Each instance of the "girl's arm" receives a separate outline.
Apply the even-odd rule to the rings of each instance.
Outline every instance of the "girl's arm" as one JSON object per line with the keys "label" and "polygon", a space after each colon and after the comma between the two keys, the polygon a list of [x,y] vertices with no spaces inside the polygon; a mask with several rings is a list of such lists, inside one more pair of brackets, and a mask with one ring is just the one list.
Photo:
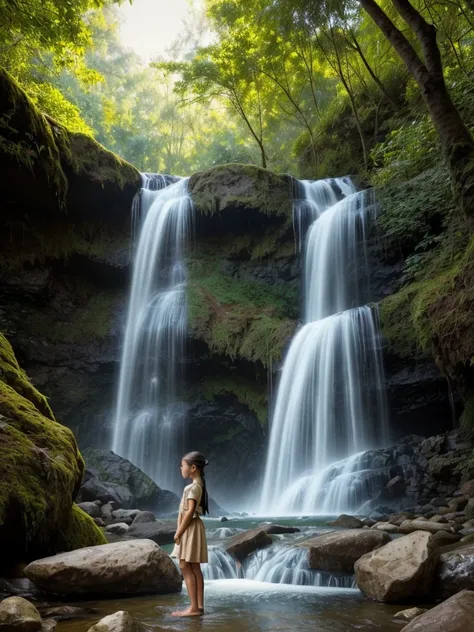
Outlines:
{"label": "girl's arm", "polygon": [[180,522],[179,523],[178,528],[174,537],[175,541],[179,540],[188,527],[192,520],[197,504],[195,499],[188,499],[188,507],[187,511],[183,514]]}

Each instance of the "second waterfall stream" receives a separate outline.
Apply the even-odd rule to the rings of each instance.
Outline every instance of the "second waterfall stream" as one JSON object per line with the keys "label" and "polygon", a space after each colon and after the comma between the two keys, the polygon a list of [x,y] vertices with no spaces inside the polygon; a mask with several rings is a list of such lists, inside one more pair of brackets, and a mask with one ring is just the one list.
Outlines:
{"label": "second waterfall stream", "polygon": [[373,207],[370,191],[357,192],[348,178],[332,180],[298,182],[294,204],[295,229],[303,255],[303,323],[291,343],[283,367],[272,417],[263,488],[259,510],[262,515],[333,513],[355,510],[371,496],[371,478],[363,473],[363,451],[387,443],[388,435],[384,380],[376,312],[363,304],[369,300],[368,265],[366,241],[368,223]]}

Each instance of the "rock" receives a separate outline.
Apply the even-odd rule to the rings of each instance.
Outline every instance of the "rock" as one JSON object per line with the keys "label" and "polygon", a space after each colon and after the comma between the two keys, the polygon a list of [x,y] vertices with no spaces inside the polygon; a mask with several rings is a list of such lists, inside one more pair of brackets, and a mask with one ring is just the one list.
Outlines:
{"label": "rock", "polygon": [[463,510],[466,506],[468,501],[468,497],[466,496],[459,496],[461,497],[454,498],[449,501],[448,504],[449,509],[453,512],[458,512]]}
{"label": "rock", "polygon": [[143,523],[133,524],[128,530],[127,535],[134,538],[143,539],[149,539],[160,545],[165,544],[170,544],[174,542],[174,535],[176,531],[176,525],[174,524],[160,522],[155,520],[153,523]]}
{"label": "rock", "polygon": [[64,605],[66,606],[56,606],[42,611],[42,616],[60,621],[64,620],[79,619],[86,618],[97,612],[95,609],[76,606]]}
{"label": "rock", "polygon": [[436,508],[437,507],[447,507],[449,501],[447,499],[443,498],[433,498],[430,502],[431,505]]}
{"label": "rock", "polygon": [[400,526],[400,532],[407,534],[417,531],[426,531],[431,533],[435,533],[439,531],[444,531],[449,530],[450,527],[449,524],[444,523],[432,522],[428,520],[417,519],[413,520],[407,520],[403,522]]}
{"label": "rock", "polygon": [[99,517],[100,518],[93,518],[94,522],[97,526],[101,527],[101,528],[106,526],[106,524],[103,519]]}
{"label": "rock", "polygon": [[84,457],[88,466],[98,470],[100,480],[103,484],[110,483],[128,489],[131,494],[129,502],[121,506],[125,508],[135,507],[142,510],[147,510],[163,514],[168,513],[176,509],[180,503],[177,496],[171,492],[159,488],[154,481],[141,470],[126,459],[117,455],[111,451],[88,448],[84,452]]}
{"label": "rock", "polygon": [[22,597],[10,597],[0,602],[0,629],[3,632],[35,632],[41,629],[41,617],[38,611],[34,605]]}
{"label": "rock", "polygon": [[385,519],[386,518],[385,514],[375,511],[374,511],[370,513],[369,518],[370,519],[375,521],[376,522],[383,522]]}
{"label": "rock", "polygon": [[386,522],[378,522],[370,528],[373,530],[382,531],[382,532],[389,533],[400,533],[400,529],[397,525]]}
{"label": "rock", "polygon": [[435,479],[439,481],[449,481],[455,474],[455,470],[459,462],[459,458],[451,455],[446,455],[444,456],[435,456],[430,459],[428,465],[428,472]]}
{"label": "rock", "polygon": [[398,612],[394,615],[393,619],[396,621],[410,622],[419,616],[427,612],[427,609],[423,608],[413,607],[415,608],[406,609]]}
{"label": "rock", "polygon": [[464,483],[463,484],[460,488],[460,493],[464,496],[468,498],[474,498],[474,480],[471,480]]}
{"label": "rock", "polygon": [[439,547],[429,533],[418,531],[406,536],[395,539],[382,547],[366,554],[357,561],[354,566],[357,585],[365,596],[381,601],[392,603],[400,602],[406,599],[414,599],[426,596],[429,592],[434,579],[435,569],[439,559]]}
{"label": "rock", "polygon": [[229,520],[226,516],[222,516],[224,517],[221,517],[220,522],[227,522]]}
{"label": "rock", "polygon": [[363,528],[367,527],[370,528],[377,524],[376,521],[373,520],[369,518],[364,518],[362,521],[363,525]]}
{"label": "rock", "polygon": [[240,561],[246,558],[250,554],[257,550],[268,547],[272,544],[272,538],[263,528],[255,528],[233,537],[226,547],[226,551]]}
{"label": "rock", "polygon": [[344,514],[341,514],[336,520],[326,523],[331,526],[337,526],[342,527],[348,529],[355,528],[353,529],[363,528],[363,522],[359,519],[355,517]]}
{"label": "rock", "polygon": [[89,628],[88,632],[139,632],[140,629],[144,629],[132,618],[128,612],[123,611],[119,611],[101,619],[98,623]]}
{"label": "rock", "polygon": [[422,615],[418,617],[402,629],[401,632],[474,632],[474,592],[470,591],[463,591],[448,599]]}
{"label": "rock", "polygon": [[385,488],[385,492],[388,496],[393,498],[397,498],[405,494],[406,488],[406,483],[405,478],[399,475],[390,480],[387,484]]}
{"label": "rock", "polygon": [[445,531],[439,531],[432,535],[434,539],[438,544],[441,547],[460,541],[461,537],[459,534],[450,533]]}
{"label": "rock", "polygon": [[393,514],[390,516],[388,521],[392,524],[399,526],[401,525],[403,521],[408,520],[414,519],[415,517],[414,513],[408,512],[401,512],[399,513]]}
{"label": "rock", "polygon": [[474,498],[470,498],[467,503],[464,510],[465,515],[468,520],[473,520],[474,518]]}
{"label": "rock", "polygon": [[268,215],[271,214],[273,221],[280,225],[291,216],[291,198],[287,181],[283,178],[263,169],[250,165],[229,164],[215,167],[192,175],[189,182],[189,189],[197,209],[204,215],[217,214],[223,219],[226,213],[231,213],[237,209],[245,212],[245,216],[251,216],[255,227],[263,222],[266,226],[268,222]]}
{"label": "rock", "polygon": [[17,578],[10,578],[8,579],[0,577],[0,603],[2,599],[14,596],[19,596],[29,600],[33,600],[37,601],[45,597],[32,582],[25,577]]}
{"label": "rock", "polygon": [[257,527],[266,531],[266,533],[270,535],[277,534],[289,534],[298,533],[302,530],[296,527],[286,526],[275,524],[261,524]]}
{"label": "rock", "polygon": [[355,562],[363,555],[389,542],[390,538],[388,534],[371,529],[357,531],[351,530],[334,532],[323,534],[299,544],[308,548],[308,561],[311,569],[332,572],[353,572]]}
{"label": "rock", "polygon": [[108,526],[105,528],[106,533],[111,533],[117,535],[126,535],[130,528],[128,524],[124,523],[116,523]]}
{"label": "rock", "polygon": [[57,621],[54,619],[43,619],[42,622],[41,628],[41,632],[54,632],[57,626]]}
{"label": "rock", "polygon": [[0,460],[1,466],[0,489],[0,540],[3,544],[0,559],[0,568],[53,552],[71,549],[103,542],[103,535],[90,517],[72,504],[82,477],[83,462],[74,437],[70,430],[56,421],[45,397],[32,386],[19,366],[9,342],[0,333]]}
{"label": "rock", "polygon": [[457,548],[441,555],[439,564],[436,573],[436,579],[434,588],[436,596],[445,599],[465,589],[474,590],[474,544],[470,544]]}
{"label": "rock", "polygon": [[154,514],[152,512],[146,511],[142,511],[137,514],[134,519],[132,523],[132,526],[137,524],[150,523],[156,522],[156,518]]}
{"label": "rock", "polygon": [[119,507],[113,507],[111,503],[110,502],[103,505],[102,504],[101,511],[101,517],[105,523],[105,524],[109,524],[113,522],[114,518],[113,515],[113,511],[114,511]]}
{"label": "rock", "polygon": [[87,514],[93,518],[97,518],[101,517],[101,508],[102,504],[101,501],[95,501],[93,502],[87,502],[77,503],[80,508]]}
{"label": "rock", "polygon": [[115,523],[122,522],[130,526],[133,522],[136,517],[140,512],[136,509],[130,510],[118,509],[112,512],[112,516]]}
{"label": "rock", "polygon": [[149,540],[139,540],[110,544],[82,549],[35,561],[28,565],[25,570],[25,575],[41,588],[51,593],[72,596],[86,596],[122,595],[146,593],[164,593],[179,592],[181,588],[181,576],[171,558],[153,542]]}
{"label": "rock", "polygon": [[97,478],[90,479],[81,486],[78,497],[82,502],[92,501],[98,498],[102,503],[106,504],[112,501],[116,503],[118,507],[131,507],[134,503],[134,497],[130,490],[126,487],[115,483],[102,481]]}
{"label": "rock", "polygon": [[445,451],[446,445],[446,435],[438,435],[427,438],[423,441],[420,446],[420,450],[422,455],[428,458],[441,453]]}

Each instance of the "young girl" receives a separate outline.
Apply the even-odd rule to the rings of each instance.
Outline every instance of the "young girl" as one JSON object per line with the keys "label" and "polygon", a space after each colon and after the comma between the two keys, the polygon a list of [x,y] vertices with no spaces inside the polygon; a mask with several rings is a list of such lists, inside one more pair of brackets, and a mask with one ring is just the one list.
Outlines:
{"label": "young girl", "polygon": [[204,614],[203,602],[204,598],[204,582],[200,564],[208,562],[208,555],[205,528],[200,516],[208,513],[208,498],[205,480],[204,467],[209,463],[200,452],[190,452],[183,457],[181,463],[181,472],[184,479],[191,478],[193,483],[185,487],[179,509],[177,528],[174,538],[176,544],[171,557],[177,557],[191,602],[190,607],[185,610],[173,612],[173,616],[185,617],[190,616],[199,616]]}

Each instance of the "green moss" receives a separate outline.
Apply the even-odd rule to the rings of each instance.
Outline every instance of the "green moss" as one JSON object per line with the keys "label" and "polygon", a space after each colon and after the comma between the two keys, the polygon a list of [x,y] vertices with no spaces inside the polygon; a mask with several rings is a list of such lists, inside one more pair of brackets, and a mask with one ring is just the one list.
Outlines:
{"label": "green moss", "polygon": [[56,422],[50,408],[45,399],[28,381],[24,372],[20,368],[8,342],[0,333],[0,459],[2,475],[0,481],[0,541],[8,543],[8,550],[3,551],[1,563],[12,563],[56,552],[58,533],[68,525],[72,503],[81,483],[84,464],[72,432],[67,428]]}
{"label": "green moss", "polygon": [[277,217],[282,216],[287,224],[291,223],[292,215],[292,207],[291,188],[286,180],[265,169],[246,164],[229,164],[215,167],[206,171],[197,173],[190,177],[189,189],[198,210],[204,214],[212,214],[231,208],[255,210],[263,214]]}
{"label": "green moss", "polygon": [[381,301],[380,309],[382,330],[394,350],[403,357],[411,357],[413,352],[421,350],[432,354],[438,365],[453,384],[462,387],[466,375],[474,361],[474,320],[472,316],[474,312],[474,238],[470,238],[466,247],[466,234],[453,225],[440,248],[432,252],[412,282],[395,294]]}
{"label": "green moss", "polygon": [[268,414],[267,399],[267,390],[266,386],[260,384],[238,376],[217,376],[205,379],[200,386],[200,391],[207,400],[211,401],[216,397],[222,395],[234,395],[239,402],[247,406],[257,417],[263,426],[266,423]]}
{"label": "green moss", "polygon": [[64,206],[67,189],[67,180],[62,167],[58,148],[50,126],[47,120],[35,106],[13,77],[3,69],[0,69],[0,102],[1,106],[0,125],[0,153],[10,160],[13,158],[19,165],[25,167],[33,172],[40,170],[44,172],[50,185],[55,189],[59,207]]}
{"label": "green moss", "polygon": [[109,186],[115,184],[122,190],[126,184],[135,183],[137,190],[140,185],[140,175],[137,169],[114,153],[107,149],[87,134],[70,131],[55,121],[49,119],[53,133],[60,151],[62,161],[77,175],[90,174],[96,182],[107,182]]}
{"label": "green moss", "polygon": [[69,551],[90,546],[100,545],[108,543],[103,532],[95,523],[93,519],[75,504],[73,504],[67,524],[59,531],[57,543],[57,551]]}
{"label": "green moss", "polygon": [[114,314],[117,304],[117,294],[104,291],[100,294],[95,294],[85,283],[78,289],[78,294],[74,297],[82,300],[77,307],[58,314],[52,313],[50,309],[36,310],[24,321],[25,329],[34,337],[38,337],[55,342],[84,343],[97,338],[101,338],[107,335],[112,325]]}

